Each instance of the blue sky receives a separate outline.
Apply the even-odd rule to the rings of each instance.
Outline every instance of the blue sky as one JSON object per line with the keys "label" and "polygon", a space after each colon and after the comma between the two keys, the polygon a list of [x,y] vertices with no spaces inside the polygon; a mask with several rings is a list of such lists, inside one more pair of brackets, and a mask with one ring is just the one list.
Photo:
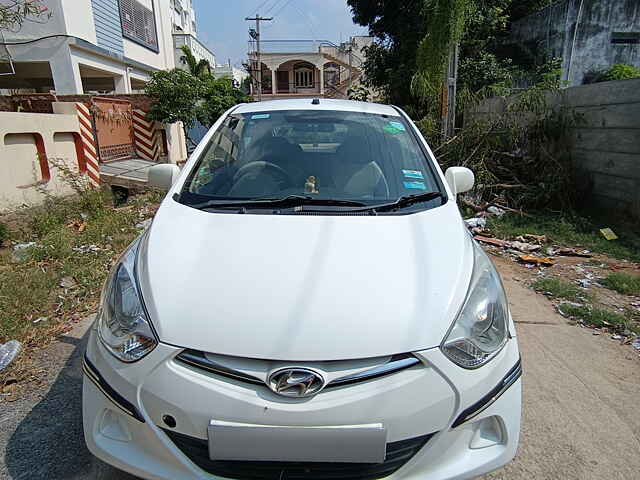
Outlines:
{"label": "blue sky", "polygon": [[263,23],[262,40],[303,39],[327,40],[337,43],[341,40],[345,40],[352,35],[367,35],[366,29],[353,24],[350,12],[345,0],[193,0],[197,20],[198,38],[214,52],[217,63],[226,63],[228,58],[238,67],[246,57],[249,23],[255,26],[255,22],[247,22],[243,19],[248,16],[254,17],[258,7],[262,6],[257,12],[262,16],[273,16],[275,21]]}

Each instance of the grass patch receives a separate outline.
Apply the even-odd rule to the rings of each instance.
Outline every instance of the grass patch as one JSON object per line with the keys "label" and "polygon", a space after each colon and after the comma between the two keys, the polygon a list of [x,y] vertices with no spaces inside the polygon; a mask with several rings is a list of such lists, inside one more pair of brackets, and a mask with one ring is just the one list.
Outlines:
{"label": "grass patch", "polygon": [[[153,215],[160,196],[155,192],[131,197],[129,204],[121,208],[113,208],[111,195],[89,190],[71,198],[59,199],[50,198],[41,206],[12,213],[12,239],[18,242],[35,242],[35,246],[26,250],[21,258],[15,259],[11,248],[0,252],[0,344],[12,339],[30,343],[46,343],[58,325],[75,317],[82,317],[95,311],[103,283],[113,263],[124,249],[141,232],[135,227],[140,221]],[[33,323],[42,317],[47,319]]]}
{"label": "grass patch", "polygon": [[611,289],[619,293],[627,295],[640,295],[640,277],[631,275],[624,273],[612,273],[602,280],[601,283]]}
{"label": "grass patch", "polygon": [[621,326],[626,327],[627,321],[625,317],[619,314],[600,308],[588,306],[577,306],[569,304],[561,304],[559,307],[563,313],[584,323],[596,327],[619,327]]}
{"label": "grass patch", "polygon": [[[621,225],[612,225],[606,222],[596,223],[596,220],[574,215],[566,215],[562,216],[541,212],[534,212],[532,217],[526,217],[508,213],[500,217],[492,217],[488,219],[488,227],[498,236],[504,238],[511,238],[525,234],[545,234],[550,242],[566,246],[580,246],[591,251],[606,254],[617,259],[628,259],[635,262],[640,262],[640,234],[632,228]],[[610,225],[618,236],[618,240],[609,241],[601,236],[599,229]]]}
{"label": "grass patch", "polygon": [[560,298],[572,301],[579,301],[588,295],[577,286],[570,283],[554,277],[543,277],[536,280],[532,285],[535,290],[544,293],[550,293],[553,297]]}

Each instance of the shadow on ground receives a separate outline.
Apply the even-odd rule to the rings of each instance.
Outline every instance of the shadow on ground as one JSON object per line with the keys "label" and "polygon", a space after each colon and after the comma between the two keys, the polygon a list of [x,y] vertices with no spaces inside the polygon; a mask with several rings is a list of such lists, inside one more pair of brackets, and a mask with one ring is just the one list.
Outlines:
{"label": "shadow on ground", "polygon": [[[80,339],[69,336],[60,337],[59,341],[68,345],[60,345],[61,357],[68,355],[69,347],[73,349],[48,392],[31,410],[19,424],[9,439],[5,453],[5,463],[12,480],[25,479],[33,480],[40,479],[54,480],[59,479],[93,479],[134,480],[134,478],[109,467],[92,456],[85,444],[82,425],[82,360],[88,335],[88,330]],[[57,354],[52,357],[47,357],[47,361],[56,362]]]}

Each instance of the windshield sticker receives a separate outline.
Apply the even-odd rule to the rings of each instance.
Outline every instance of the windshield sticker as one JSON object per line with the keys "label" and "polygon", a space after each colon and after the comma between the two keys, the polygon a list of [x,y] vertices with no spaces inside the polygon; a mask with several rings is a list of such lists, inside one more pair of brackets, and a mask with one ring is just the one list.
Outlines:
{"label": "windshield sticker", "polygon": [[[390,122],[389,124],[384,126],[383,129],[384,130],[388,133],[393,134],[398,134],[404,132],[405,130],[403,125],[398,123],[399,122]],[[397,127],[399,125],[401,128]]]}
{"label": "windshield sticker", "polygon": [[402,171],[403,175],[407,178],[424,179],[423,173],[421,171],[415,170],[407,170],[403,169]]}
{"label": "windshield sticker", "polygon": [[404,187],[407,189],[413,189],[426,190],[426,187],[424,182],[416,181],[412,181],[414,182],[403,182]]}
{"label": "windshield sticker", "polygon": [[255,114],[251,116],[252,121],[253,120],[262,119],[266,119],[270,118],[270,114]]}
{"label": "windshield sticker", "polygon": [[388,123],[390,124],[389,125],[397,129],[398,130],[403,132],[406,131],[405,126],[400,122],[392,121]]}

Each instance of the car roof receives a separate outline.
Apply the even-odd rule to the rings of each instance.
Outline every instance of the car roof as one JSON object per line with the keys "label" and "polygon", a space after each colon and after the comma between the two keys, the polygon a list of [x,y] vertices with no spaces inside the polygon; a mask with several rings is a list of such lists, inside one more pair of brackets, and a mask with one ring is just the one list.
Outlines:
{"label": "car roof", "polygon": [[303,110],[342,111],[366,113],[395,116],[397,117],[401,115],[394,107],[382,104],[344,100],[319,98],[319,104],[312,104],[313,98],[305,98],[303,99],[286,99],[265,101],[242,104],[232,113],[252,113],[276,111],[289,110]]}

